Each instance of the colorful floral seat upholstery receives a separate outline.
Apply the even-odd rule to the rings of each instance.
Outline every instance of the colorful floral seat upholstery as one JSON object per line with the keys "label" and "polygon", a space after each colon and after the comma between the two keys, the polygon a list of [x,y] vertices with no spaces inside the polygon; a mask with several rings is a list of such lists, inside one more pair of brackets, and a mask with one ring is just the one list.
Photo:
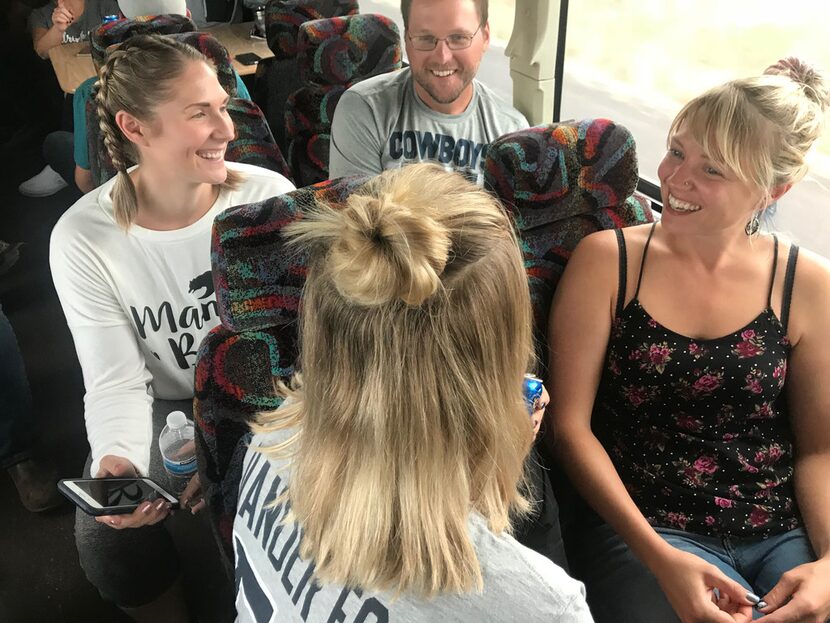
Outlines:
{"label": "colorful floral seat upholstery", "polygon": [[265,13],[266,36],[269,47],[275,56],[259,64],[264,67],[266,91],[265,100],[265,110],[267,119],[277,142],[283,153],[287,153],[288,145],[285,139],[284,118],[286,99],[301,86],[297,69],[298,41],[300,26],[307,21],[358,14],[358,0],[269,0],[266,6]]}
{"label": "colorful floral seat upholstery", "polygon": [[387,17],[375,14],[360,14],[307,22],[301,26],[298,39],[298,72],[303,86],[290,96],[286,104],[285,119],[286,136],[289,143],[288,160],[298,185],[307,185],[327,179],[331,122],[337,102],[344,91],[354,84],[369,77],[399,69],[401,65],[401,51],[400,36],[396,25]]}
{"label": "colorful floral seat upholstery", "polygon": [[249,424],[256,413],[278,407],[282,402],[275,392],[274,379],[289,381],[298,352],[297,337],[297,314],[306,272],[306,257],[294,251],[287,251],[280,233],[284,226],[302,217],[303,208],[321,199],[336,206],[368,178],[352,177],[300,189],[279,197],[230,209],[216,218],[213,231],[212,258],[217,300],[222,324],[209,334],[200,347],[196,372],[194,415],[196,424],[199,471],[213,525],[229,564],[233,559],[231,533]]}
{"label": "colorful floral seat upholstery", "polygon": [[[259,107],[251,101],[236,98],[237,86],[236,78],[227,49],[210,34],[201,32],[189,32],[180,34],[168,35],[196,48],[211,60],[216,67],[220,84],[232,98],[228,105],[228,110],[236,129],[236,137],[227,145],[226,160],[256,165],[281,173],[290,179],[291,175],[285,160],[274,139]],[[97,112],[94,100],[90,99],[86,107],[90,162],[93,179],[96,185],[100,185],[115,175],[115,170],[104,145],[97,118]]]}
{"label": "colorful floral seat upholstery", "polygon": [[107,47],[122,42],[135,35],[142,34],[173,34],[196,31],[197,27],[188,17],[177,15],[155,15],[138,17],[131,19],[122,19],[102,24],[90,37],[90,52],[95,66],[99,67],[106,61]]}
{"label": "colorful floral seat upholstery", "polygon": [[485,163],[485,186],[498,194],[507,210],[513,214],[520,235],[531,292],[537,341],[540,346],[539,360],[544,366],[548,314],[554,290],[571,253],[582,238],[592,232],[654,221],[649,200],[634,193],[639,179],[635,143],[628,129],[607,119],[588,119],[530,128],[502,136],[489,146]]}

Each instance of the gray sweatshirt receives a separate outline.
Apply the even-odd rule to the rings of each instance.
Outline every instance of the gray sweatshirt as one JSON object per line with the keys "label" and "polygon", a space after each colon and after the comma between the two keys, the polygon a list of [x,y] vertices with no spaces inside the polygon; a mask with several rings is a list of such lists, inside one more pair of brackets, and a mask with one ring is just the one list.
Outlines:
{"label": "gray sweatshirt", "polygon": [[[469,530],[482,570],[484,585],[482,593],[440,595],[428,601],[404,594],[395,599],[390,595],[335,585],[318,585],[312,576],[314,565],[299,555],[301,529],[294,521],[282,523],[287,511],[284,505],[266,506],[285,490],[290,474],[288,466],[270,460],[260,453],[249,448],[245,460],[233,536],[236,557],[237,621],[245,623],[332,622],[396,622],[400,623],[510,621],[525,623],[590,623],[592,619],[585,601],[583,586],[546,558],[522,546],[510,536],[491,532],[484,518],[474,513],[468,519]],[[254,437],[251,447],[273,444],[287,437],[285,433]]]}

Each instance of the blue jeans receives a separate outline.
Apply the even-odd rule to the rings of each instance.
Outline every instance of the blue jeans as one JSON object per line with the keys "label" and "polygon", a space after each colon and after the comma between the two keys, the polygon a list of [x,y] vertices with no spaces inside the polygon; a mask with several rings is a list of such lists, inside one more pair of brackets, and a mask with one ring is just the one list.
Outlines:
{"label": "blue jeans", "polygon": [[32,399],[20,350],[13,330],[0,305],[0,468],[7,468],[27,458],[29,449],[33,442],[34,434],[32,419]]}
{"label": "blue jeans", "polygon": [[[656,531],[670,544],[680,550],[694,554],[719,568],[726,575],[761,597],[776,585],[783,573],[799,565],[815,561],[816,559],[805,530],[800,528],[766,538],[712,537],[693,534],[673,529],[657,528]],[[760,614],[756,611],[753,618],[759,618]]]}
{"label": "blue jeans", "polygon": [[[596,623],[678,623],[679,619],[664,594],[653,574],[635,557],[626,544],[611,528],[594,515],[592,519],[567,531],[565,540],[571,570],[576,578],[585,583],[588,603]],[[658,533],[670,544],[684,551],[692,553],[715,565],[727,575],[762,597],[774,586],[785,571],[804,563],[814,561],[815,557],[804,530],[798,529],[768,538],[707,537],[675,530],[657,529]]]}

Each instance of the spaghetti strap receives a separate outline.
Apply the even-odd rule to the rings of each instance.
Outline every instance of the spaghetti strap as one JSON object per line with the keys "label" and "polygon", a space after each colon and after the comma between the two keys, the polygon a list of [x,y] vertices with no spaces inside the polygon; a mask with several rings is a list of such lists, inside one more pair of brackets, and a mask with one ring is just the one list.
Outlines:
{"label": "spaghetti strap", "polygon": [[616,319],[621,316],[624,306],[625,297],[627,288],[627,254],[625,240],[621,229],[618,228],[614,230],[616,235],[619,252],[619,266],[618,287],[615,316]]}
{"label": "spaghetti strap", "polygon": [[791,244],[787,262],[782,303],[781,318],[781,323],[786,334],[788,327],[789,312],[798,254],[798,245]]}
{"label": "spaghetti strap", "polygon": [[772,296],[774,283],[777,270],[778,252],[778,241],[777,236],[773,233],[774,247],[772,270],[769,287],[767,304],[767,308],[771,309],[772,305]]}
{"label": "spaghetti strap", "polygon": [[633,298],[636,299],[638,298],[639,291],[642,279],[645,263],[646,258],[649,246],[651,240],[653,235],[658,221],[655,221],[652,225],[646,242],[644,246],[641,261],[635,293]]}

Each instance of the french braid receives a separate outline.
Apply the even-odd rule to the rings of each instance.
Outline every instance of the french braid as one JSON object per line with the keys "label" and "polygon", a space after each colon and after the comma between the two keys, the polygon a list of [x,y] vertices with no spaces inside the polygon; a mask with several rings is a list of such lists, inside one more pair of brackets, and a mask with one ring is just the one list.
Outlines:
{"label": "french braid", "polygon": [[110,80],[112,74],[121,58],[129,52],[125,50],[115,50],[109,56],[108,61],[99,69],[99,79],[96,83],[97,92],[95,96],[100,129],[105,147],[117,173],[117,178],[112,193],[112,198],[116,222],[126,230],[134,220],[138,210],[137,196],[134,184],[127,171],[130,161],[135,159],[129,157],[131,148],[115,121],[115,116],[108,108]]}

